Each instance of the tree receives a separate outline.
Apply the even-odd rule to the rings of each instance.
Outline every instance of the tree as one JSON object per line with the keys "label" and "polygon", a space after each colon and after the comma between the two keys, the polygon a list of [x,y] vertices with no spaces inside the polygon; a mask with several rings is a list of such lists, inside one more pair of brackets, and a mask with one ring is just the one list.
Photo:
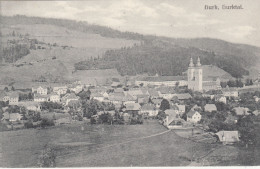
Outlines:
{"label": "tree", "polygon": [[8,87],[5,87],[4,90],[6,92],[8,92]]}
{"label": "tree", "polygon": [[160,106],[160,110],[164,111],[168,109],[170,109],[170,104],[168,100],[164,99],[163,99]]}
{"label": "tree", "polygon": [[254,117],[250,115],[248,116],[240,117],[237,123],[238,129],[239,132],[241,136],[240,138],[242,142],[246,145],[251,144],[256,144],[257,140],[256,141],[257,132],[258,132],[254,125],[253,120]]}
{"label": "tree", "polygon": [[15,91],[15,89],[13,85],[11,88],[12,91]]}

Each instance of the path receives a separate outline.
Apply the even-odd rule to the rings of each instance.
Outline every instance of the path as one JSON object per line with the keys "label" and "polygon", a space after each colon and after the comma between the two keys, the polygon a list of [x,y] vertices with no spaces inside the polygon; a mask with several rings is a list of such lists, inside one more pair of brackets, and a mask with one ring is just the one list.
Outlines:
{"label": "path", "polygon": [[[136,138],[132,139],[119,143],[111,144],[106,146],[100,147],[95,148],[98,150],[108,148],[115,146],[123,145],[128,143],[136,141],[145,139],[158,136],[169,132],[172,130],[167,130],[159,133],[158,133],[147,136]],[[82,151],[78,151],[74,153],[71,153],[63,155],[58,156],[57,158],[61,158],[66,156],[70,156],[75,154],[75,155],[79,153],[79,152],[83,152],[86,150],[80,150]]]}

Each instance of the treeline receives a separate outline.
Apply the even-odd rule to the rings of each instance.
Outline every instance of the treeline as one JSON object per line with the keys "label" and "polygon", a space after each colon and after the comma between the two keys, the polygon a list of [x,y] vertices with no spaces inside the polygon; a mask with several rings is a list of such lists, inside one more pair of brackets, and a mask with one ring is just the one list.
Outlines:
{"label": "treeline", "polygon": [[217,55],[217,53],[200,50],[200,49],[191,47],[187,48],[174,45],[168,42],[164,42],[159,40],[154,40],[149,42],[145,42],[140,45],[135,45],[131,47],[112,50],[106,51],[102,58],[89,59],[89,60],[80,62],[75,64],[75,69],[79,70],[94,69],[99,69],[116,68],[121,75],[133,75],[146,73],[150,75],[154,75],[156,74],[164,76],[177,75],[181,75],[185,70],[186,72],[189,62],[191,56],[196,60],[198,56],[200,56],[202,65],[215,65],[231,74],[233,77],[240,78],[244,75],[248,75],[249,72],[244,68],[245,66],[242,58],[230,55]]}
{"label": "treeline", "polygon": [[27,46],[27,45],[18,44],[14,43],[14,44],[8,47],[5,47],[1,49],[0,58],[0,60],[10,63],[14,63],[16,61],[29,54],[30,52],[30,51]]}
{"label": "treeline", "polygon": [[13,17],[5,16],[0,16],[1,23],[5,25],[20,24],[46,24],[59,26],[67,28],[72,30],[76,30],[88,33],[100,34],[101,36],[115,38],[132,39],[139,40],[144,38],[144,36],[140,34],[131,32],[122,32],[108,27],[91,24],[88,23],[84,21],[85,22],[80,21],[76,21],[65,19],[44,18],[36,17],[29,17],[22,15],[11,16]]}

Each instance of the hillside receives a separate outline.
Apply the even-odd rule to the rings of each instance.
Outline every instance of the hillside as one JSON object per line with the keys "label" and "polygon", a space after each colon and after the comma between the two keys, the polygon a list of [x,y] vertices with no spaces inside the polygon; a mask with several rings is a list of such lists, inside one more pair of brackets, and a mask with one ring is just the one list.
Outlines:
{"label": "hillside", "polygon": [[55,78],[74,79],[83,76],[73,72],[77,70],[104,69],[117,69],[120,75],[129,75],[146,74],[153,75],[157,73],[160,75],[179,75],[186,70],[191,56],[195,59],[199,56],[203,65],[214,65],[218,67],[234,77],[242,77],[253,73],[255,77],[260,68],[259,64],[260,52],[260,48],[248,45],[230,43],[225,41],[214,39],[205,38],[189,39],[176,39],[172,38],[151,36],[128,32],[121,32],[107,27],[89,24],[86,22],[80,22],[71,20],[33,17],[28,17],[19,15],[14,17],[0,16],[1,23],[0,28],[1,32],[0,59],[2,63],[0,66],[0,83],[7,83],[10,81],[31,81],[36,78],[31,76],[31,72],[35,72],[39,77],[53,75],[51,79]]}
{"label": "hillside", "polygon": [[[32,81],[42,76],[49,81],[51,81],[56,78],[71,79],[73,78],[74,64],[80,61],[101,56],[106,50],[115,49],[123,47],[128,47],[139,43],[139,41],[128,39],[105,37],[92,31],[82,31],[66,27],[67,26],[77,24],[70,20],[71,24],[62,23],[55,19],[35,18],[22,16],[10,17],[5,17],[1,16],[0,18],[1,22],[0,27],[1,32],[0,63],[2,59],[2,65],[0,65],[0,82],[3,84],[10,84],[11,82]],[[15,49],[21,46],[27,51],[16,50]],[[4,52],[8,49],[8,53]],[[13,51],[17,51],[14,55]]]}
{"label": "hillside", "polygon": [[179,75],[183,72],[186,71],[189,63],[190,57],[192,57],[195,61],[199,55],[202,65],[214,65],[222,69],[232,75],[233,77],[240,78],[244,75],[248,75],[250,73],[246,68],[251,66],[256,62],[252,62],[258,59],[256,55],[251,54],[246,57],[235,55],[231,55],[223,53],[220,54],[213,51],[201,50],[203,49],[192,47],[185,47],[178,45],[174,45],[170,42],[161,40],[160,39],[147,42],[145,42],[140,45],[136,45],[130,48],[123,48],[114,50],[110,50],[105,53],[102,58],[95,60],[89,60],[81,62],[75,64],[75,68],[79,70],[90,69],[99,69],[116,68],[121,75],[133,75],[147,73],[150,75],[155,75],[156,73],[163,76]]}

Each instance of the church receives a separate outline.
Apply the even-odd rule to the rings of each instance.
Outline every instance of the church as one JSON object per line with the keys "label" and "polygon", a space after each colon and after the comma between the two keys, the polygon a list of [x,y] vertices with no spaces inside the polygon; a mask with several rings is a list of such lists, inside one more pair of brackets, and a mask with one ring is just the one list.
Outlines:
{"label": "church", "polygon": [[198,91],[201,92],[205,91],[221,89],[220,80],[218,77],[208,77],[210,76],[204,77],[203,74],[203,68],[200,62],[200,58],[197,59],[197,63],[195,64],[194,65],[193,60],[191,57],[187,73],[188,79],[188,89],[190,89],[194,91]]}

